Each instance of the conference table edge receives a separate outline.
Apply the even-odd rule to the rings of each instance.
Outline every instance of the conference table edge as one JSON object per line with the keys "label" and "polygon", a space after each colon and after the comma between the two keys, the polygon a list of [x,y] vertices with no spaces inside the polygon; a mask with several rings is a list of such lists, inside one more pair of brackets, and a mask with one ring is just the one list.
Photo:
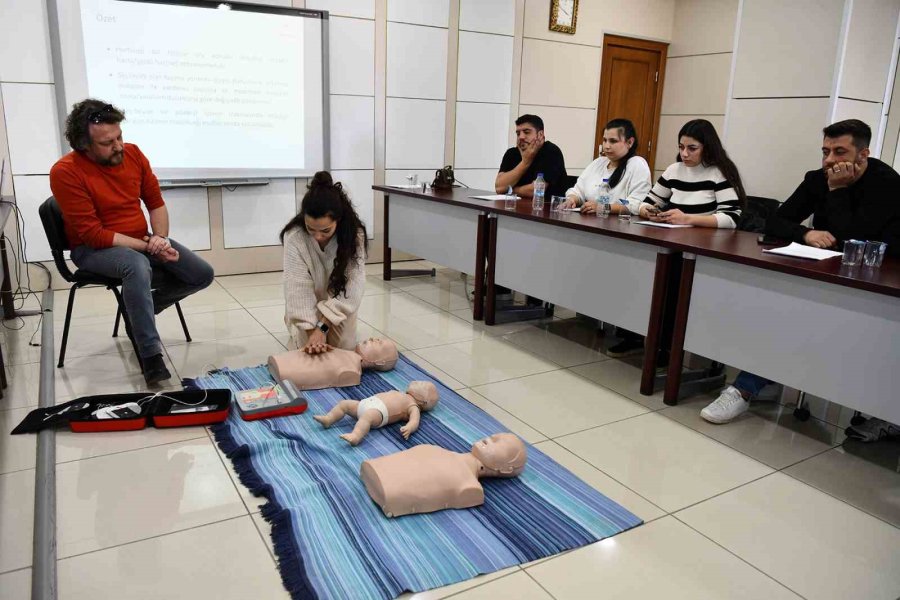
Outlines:
{"label": "conference table edge", "polygon": [[[849,277],[840,273],[803,268],[820,261],[771,255],[752,256],[719,249],[678,238],[727,233],[732,235],[752,237],[754,246],[757,233],[734,230],[709,230],[698,228],[672,229],[650,228],[640,233],[621,230],[619,224],[613,227],[601,226],[596,217],[583,217],[573,212],[562,218],[549,216],[547,206],[540,214],[530,211],[530,201],[519,200],[517,210],[507,210],[502,205],[502,201],[477,201],[446,197],[446,192],[423,193],[414,190],[375,185],[373,189],[389,194],[397,194],[486,212],[492,214],[546,223],[556,226],[664,247],[674,252],[685,252],[760,268],[900,298],[900,283],[893,285],[856,277]],[[900,270],[900,260],[887,258],[885,268]],[[853,274],[878,275],[878,270],[860,268]],[[492,194],[492,191],[467,189],[464,195]],[[829,265],[834,264],[840,269],[840,257],[826,259]],[[585,220],[570,220],[574,217]],[[604,224],[613,222],[604,220]]]}

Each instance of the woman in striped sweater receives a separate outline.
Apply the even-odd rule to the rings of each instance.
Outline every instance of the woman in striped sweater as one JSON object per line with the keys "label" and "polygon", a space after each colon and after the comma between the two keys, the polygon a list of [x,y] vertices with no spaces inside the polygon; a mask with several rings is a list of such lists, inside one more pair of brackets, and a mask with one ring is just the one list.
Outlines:
{"label": "woman in striped sweater", "polygon": [[285,321],[291,338],[290,347],[312,354],[325,352],[334,347],[352,350],[356,344],[356,321],[365,286],[365,260],[367,248],[366,230],[341,184],[334,183],[330,174],[324,171],[315,174],[302,201],[300,212],[279,233],[284,246],[284,269]]}
{"label": "woman in striped sweater", "polygon": [[687,122],[681,129],[678,136],[679,154],[676,162],[667,168],[652,189],[638,211],[641,217],[655,221],[672,224],[717,228],[736,228],[746,197],[737,167],[728,156],[712,124],[703,118]]}

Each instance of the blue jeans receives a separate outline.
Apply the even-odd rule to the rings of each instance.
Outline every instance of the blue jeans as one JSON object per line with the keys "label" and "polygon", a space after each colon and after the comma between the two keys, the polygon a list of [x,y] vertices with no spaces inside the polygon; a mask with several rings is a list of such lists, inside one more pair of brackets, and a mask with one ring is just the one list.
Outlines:
{"label": "blue jeans", "polygon": [[732,385],[740,391],[748,393],[751,398],[755,398],[764,387],[773,383],[773,381],[765,378],[745,371],[741,371],[736,378]]}
{"label": "blue jeans", "polygon": [[83,245],[78,246],[71,251],[71,258],[78,268],[109,277],[123,279],[122,294],[135,342],[142,359],[162,353],[162,346],[155,322],[155,315],[176,302],[210,285],[215,277],[211,266],[191,251],[170,238],[170,244],[181,254],[177,262],[163,262],[146,254],[124,247],[115,247],[96,249]]}

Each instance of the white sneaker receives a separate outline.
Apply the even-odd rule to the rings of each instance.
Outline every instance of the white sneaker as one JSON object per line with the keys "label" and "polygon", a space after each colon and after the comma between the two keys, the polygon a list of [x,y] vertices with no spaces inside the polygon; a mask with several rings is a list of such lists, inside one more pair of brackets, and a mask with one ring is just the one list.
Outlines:
{"label": "white sneaker", "polygon": [[732,386],[728,386],[719,396],[718,398],[703,409],[700,414],[702,418],[712,423],[721,424],[730,422],[748,410],[749,402],[745,400],[738,389]]}

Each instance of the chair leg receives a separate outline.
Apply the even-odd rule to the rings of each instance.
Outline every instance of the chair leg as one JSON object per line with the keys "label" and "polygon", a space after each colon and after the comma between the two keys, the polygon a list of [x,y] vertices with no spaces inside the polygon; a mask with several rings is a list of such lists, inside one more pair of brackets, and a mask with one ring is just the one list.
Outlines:
{"label": "chair leg", "polygon": [[807,421],[810,416],[810,412],[808,407],[804,406],[805,402],[805,391],[799,391],[799,395],[794,413],[795,418],[801,421]]}
{"label": "chair leg", "polygon": [[143,361],[133,335],[127,311],[124,304],[124,300],[116,287],[111,288],[116,298],[124,325],[126,334],[131,343],[140,366],[143,371]]}
{"label": "chair leg", "polygon": [[67,306],[67,308],[61,345],[59,359],[57,367],[61,369],[64,365],[64,361],[70,324],[71,320],[71,315],[73,307],[75,294],[79,286],[74,284],[70,289]]}
{"label": "chair leg", "polygon": [[117,337],[120,322],[121,314],[121,308],[117,306],[117,312],[114,325],[114,329],[112,335],[112,337]]}
{"label": "chair leg", "polygon": [[180,302],[176,302],[175,305],[183,330],[185,337],[187,343],[192,341],[183,313]]}

